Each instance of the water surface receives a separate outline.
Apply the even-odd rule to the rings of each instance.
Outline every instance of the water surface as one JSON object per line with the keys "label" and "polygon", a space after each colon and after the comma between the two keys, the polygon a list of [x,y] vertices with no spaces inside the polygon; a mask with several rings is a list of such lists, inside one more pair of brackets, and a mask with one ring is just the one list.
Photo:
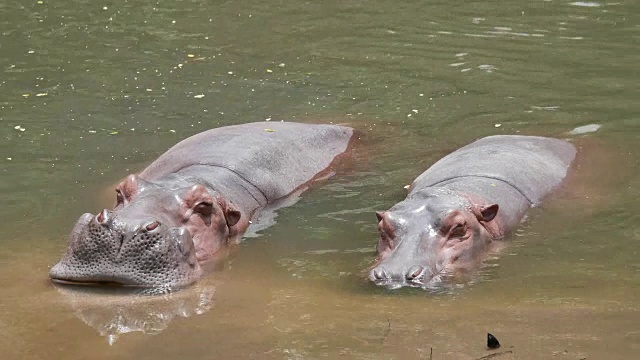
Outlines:
{"label": "water surface", "polygon": [[[498,336],[506,359],[590,358],[629,359],[640,353],[639,169],[640,113],[637,66],[640,53],[639,7],[635,2],[508,1],[266,1],[18,1],[0,3],[0,195],[0,349],[6,359],[336,358],[384,359],[428,358],[433,348],[433,359],[475,359],[485,355],[486,331]],[[347,123],[365,133],[365,147],[335,178],[305,193],[297,204],[279,212],[276,225],[246,241],[197,286],[171,295],[144,298],[115,292],[83,293],[51,286],[46,273],[65,251],[67,234],[80,214],[110,205],[113,185],[128,173],[138,171],[179,140],[209,128],[265,119]],[[421,291],[388,292],[364,282],[364,270],[373,263],[376,239],[374,210],[386,209],[404,197],[403,187],[442,155],[483,136],[495,134],[531,134],[561,137],[576,126],[601,123],[598,133],[572,139],[580,148],[577,171],[564,188],[543,207],[534,210],[499,259],[493,260],[473,285],[435,296]]]}

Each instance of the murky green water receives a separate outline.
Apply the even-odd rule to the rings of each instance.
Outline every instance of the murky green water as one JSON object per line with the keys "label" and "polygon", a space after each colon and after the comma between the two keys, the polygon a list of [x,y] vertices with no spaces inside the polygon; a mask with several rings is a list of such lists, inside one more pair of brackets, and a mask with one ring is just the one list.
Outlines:
{"label": "murky green water", "polygon": [[[485,332],[490,331],[503,343],[501,359],[631,359],[640,353],[640,205],[640,101],[638,61],[640,57],[640,7],[636,2],[506,1],[153,1],[28,1],[0,2],[0,266],[0,350],[3,359],[338,358],[384,359],[420,358],[447,359],[475,359],[485,355]],[[137,171],[180,139],[209,128],[264,119],[348,123],[366,133],[365,146],[339,176],[304,194],[300,202],[280,212],[275,226],[240,245],[217,271],[193,288],[169,296],[144,298],[113,293],[87,294],[52,287],[46,274],[65,249],[67,233],[81,213],[108,205],[109,187],[128,173]],[[579,125],[602,123],[599,133],[575,141],[582,147],[578,169],[566,188],[542,208],[535,209],[499,259],[494,260],[477,283],[448,295],[433,296],[416,290],[387,293],[363,281],[364,269],[372,263],[376,238],[374,210],[387,208],[404,197],[402,187],[445,153],[485,135],[518,133],[559,136]]]}

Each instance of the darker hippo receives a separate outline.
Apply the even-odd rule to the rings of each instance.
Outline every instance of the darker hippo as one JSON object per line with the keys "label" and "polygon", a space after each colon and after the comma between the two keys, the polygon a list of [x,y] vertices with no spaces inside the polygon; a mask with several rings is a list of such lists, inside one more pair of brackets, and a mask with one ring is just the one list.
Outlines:
{"label": "darker hippo", "polygon": [[490,136],[474,142],[444,157],[419,176],[411,185],[407,198],[387,211],[376,213],[379,223],[378,261],[369,274],[369,279],[377,284],[392,288],[407,286],[429,289],[436,288],[445,280],[453,278],[481,264],[497,240],[508,234],[521,222],[529,208],[540,203],[545,196],[558,187],[565,177],[576,153],[575,146],[565,141],[556,139],[530,136]]}
{"label": "darker hippo", "polygon": [[161,156],[138,175],[130,175],[116,187],[116,203],[112,210],[103,210],[98,215],[86,214],[82,215],[71,232],[67,252],[50,271],[50,277],[56,281],[87,283],[115,283],[125,285],[175,287],[191,284],[203,274],[201,264],[244,232],[258,211],[280,199],[304,189],[306,184],[324,174],[336,157],[346,151],[353,134],[352,128],[335,125],[318,125],[287,122],[261,122],[217,128],[193,136],[178,143]]}

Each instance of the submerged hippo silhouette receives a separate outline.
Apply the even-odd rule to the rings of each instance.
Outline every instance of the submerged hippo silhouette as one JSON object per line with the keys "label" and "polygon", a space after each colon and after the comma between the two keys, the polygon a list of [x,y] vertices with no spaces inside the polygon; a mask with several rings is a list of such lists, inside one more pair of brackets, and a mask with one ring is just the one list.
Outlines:
{"label": "submerged hippo silhouette", "polygon": [[243,234],[259,211],[305,189],[307,184],[325,174],[337,156],[346,151],[354,131],[346,126],[305,124],[289,122],[262,122],[216,128],[187,138],[168,150],[138,175],[130,175],[116,187],[116,203],[112,210],[104,210],[96,215],[86,213],[81,216],[71,233],[66,254],[50,271],[51,280],[72,283],[115,283],[123,285],[177,287],[194,283],[203,273],[201,264]]}

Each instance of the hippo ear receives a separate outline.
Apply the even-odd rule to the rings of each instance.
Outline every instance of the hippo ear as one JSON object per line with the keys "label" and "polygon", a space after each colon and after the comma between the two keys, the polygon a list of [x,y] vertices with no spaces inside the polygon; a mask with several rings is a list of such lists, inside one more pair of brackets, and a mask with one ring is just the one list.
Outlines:
{"label": "hippo ear", "polygon": [[381,222],[383,220],[384,216],[384,212],[382,211],[377,211],[375,212],[378,222]]}
{"label": "hippo ear", "polygon": [[490,204],[492,205],[488,205],[478,206],[479,213],[478,220],[481,221],[488,222],[494,219],[498,212],[499,208],[498,204]]}
{"label": "hippo ear", "polygon": [[225,216],[228,227],[232,227],[238,223],[241,217],[241,213],[240,212],[233,204],[229,203],[228,202],[227,207],[227,208],[225,212]]}
{"label": "hippo ear", "polygon": [[230,202],[219,196],[215,198],[222,209],[225,216],[226,223],[229,228],[237,224],[241,217],[240,211]]}

